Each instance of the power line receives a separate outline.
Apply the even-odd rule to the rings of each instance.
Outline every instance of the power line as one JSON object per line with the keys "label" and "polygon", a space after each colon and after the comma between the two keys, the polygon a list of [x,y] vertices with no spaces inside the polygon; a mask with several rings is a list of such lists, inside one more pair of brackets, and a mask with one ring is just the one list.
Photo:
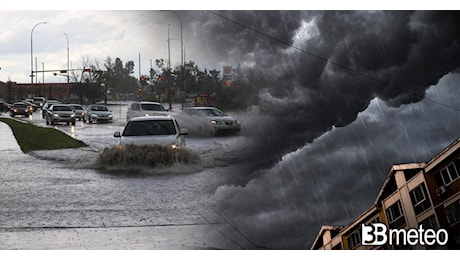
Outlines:
{"label": "power line", "polygon": [[316,54],[307,50],[300,48],[282,40],[241,23],[223,15],[217,13],[213,11],[206,11],[213,15],[235,24],[243,28],[251,31],[261,35],[279,43],[286,46],[294,49],[311,56],[328,64],[330,64],[340,68],[352,74],[366,79],[371,80],[382,85],[397,89],[418,98],[423,99],[442,106],[458,111],[460,111],[460,108],[447,104],[441,102],[427,97],[397,86],[391,84],[387,82],[383,81],[364,73],[358,71],[341,64],[335,62]]}

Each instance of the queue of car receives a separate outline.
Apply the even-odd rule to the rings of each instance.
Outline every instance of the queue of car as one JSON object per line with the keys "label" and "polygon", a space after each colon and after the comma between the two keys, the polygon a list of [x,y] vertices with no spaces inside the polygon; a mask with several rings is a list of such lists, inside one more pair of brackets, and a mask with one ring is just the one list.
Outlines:
{"label": "queue of car", "polygon": [[213,107],[192,107],[184,109],[181,112],[174,114],[164,108],[160,103],[143,101],[141,102],[134,102],[130,104],[127,113],[127,122],[122,132],[118,131],[114,133],[114,137],[119,138],[118,144],[122,147],[129,144],[134,145],[160,145],[175,148],[182,148],[186,145],[184,136],[190,133],[199,134],[204,134],[214,136],[218,133],[223,131],[228,132],[230,131],[237,132],[241,130],[241,123],[233,117],[226,114],[217,108]]}
{"label": "queue of car", "polygon": [[85,110],[81,104],[65,104],[57,100],[51,99],[46,100],[42,97],[35,97],[32,99],[26,99],[14,102],[13,105],[1,100],[0,105],[0,112],[8,112],[11,117],[21,116],[28,117],[38,110],[39,107],[42,111],[40,112],[42,119],[45,119],[47,125],[52,125],[58,123],[63,123],[75,125],[76,120],[92,123],[99,122],[112,122],[113,118],[112,113],[107,106],[98,104],[88,105]]}
{"label": "queue of car", "polygon": [[[140,101],[129,104],[126,116],[126,123],[123,130],[114,133],[114,137],[119,138],[119,145],[124,146],[128,144],[137,145],[160,145],[175,148],[181,148],[186,146],[185,135],[191,134],[213,136],[220,132],[237,132],[241,130],[241,124],[238,120],[231,116],[226,114],[219,109],[214,107],[189,107],[184,109],[177,113],[165,109],[161,103],[145,101]],[[47,125],[52,125],[58,123],[64,123],[75,126],[76,120],[80,120],[84,123],[113,122],[113,116],[111,111],[106,105],[98,104],[87,105],[85,109],[80,104],[65,104],[53,99],[46,100],[39,97],[32,100],[27,100],[16,102],[11,105],[4,103],[2,105],[3,109],[9,112],[11,117],[22,115],[26,117],[30,115],[39,107],[42,109],[41,114]]]}

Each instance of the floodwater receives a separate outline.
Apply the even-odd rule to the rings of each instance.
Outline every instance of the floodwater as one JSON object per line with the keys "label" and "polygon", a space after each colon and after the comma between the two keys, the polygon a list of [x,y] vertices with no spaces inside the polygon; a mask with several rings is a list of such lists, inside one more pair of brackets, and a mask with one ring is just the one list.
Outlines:
{"label": "floodwater", "polygon": [[[214,192],[234,171],[232,164],[236,149],[240,149],[247,141],[245,136],[233,136],[218,138],[205,138],[191,137],[187,138],[187,147],[200,155],[200,162],[192,165],[176,165],[166,168],[121,169],[117,171],[102,170],[96,163],[97,158],[103,149],[117,144],[112,132],[123,129],[125,106],[119,106],[119,112],[114,108],[114,122],[107,124],[85,124],[78,121],[75,127],[63,125],[54,126],[74,137],[87,143],[89,147],[82,148],[45,151],[36,151],[29,154],[23,154],[16,143],[8,126],[0,122],[0,154],[1,158],[0,193],[0,249],[217,249],[233,249],[250,248],[250,244],[217,210],[217,204],[213,197]],[[32,117],[20,119],[45,127],[45,122],[37,111]]]}

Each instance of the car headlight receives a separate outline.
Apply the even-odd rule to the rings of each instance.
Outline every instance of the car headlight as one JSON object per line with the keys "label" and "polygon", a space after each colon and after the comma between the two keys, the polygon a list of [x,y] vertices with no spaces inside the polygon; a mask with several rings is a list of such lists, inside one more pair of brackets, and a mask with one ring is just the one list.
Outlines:
{"label": "car headlight", "polygon": [[53,117],[58,117],[60,116],[56,113],[53,113]]}
{"label": "car headlight", "polygon": [[111,118],[114,116],[110,114],[109,113],[108,117]]}
{"label": "car headlight", "polygon": [[71,117],[75,117],[75,114],[71,114]]}
{"label": "car headlight", "polygon": [[222,125],[223,123],[223,122],[215,120],[211,120],[211,124],[216,125]]}
{"label": "car headlight", "polygon": [[174,150],[181,148],[176,144],[170,144],[168,147],[169,149]]}

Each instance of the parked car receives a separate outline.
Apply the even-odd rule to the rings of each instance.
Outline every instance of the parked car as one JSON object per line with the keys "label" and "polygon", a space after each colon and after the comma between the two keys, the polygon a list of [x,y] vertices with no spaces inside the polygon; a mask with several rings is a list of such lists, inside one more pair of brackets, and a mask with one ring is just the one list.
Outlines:
{"label": "parked car", "polygon": [[135,117],[150,116],[166,116],[170,114],[168,112],[160,103],[156,102],[143,101],[139,102],[134,102],[129,105],[127,113],[127,121]]}
{"label": "parked car", "polygon": [[51,99],[47,101],[42,107],[42,118],[44,119],[46,118],[47,110],[51,105],[55,104],[59,104],[62,103],[58,101],[53,99]]}
{"label": "parked car", "polygon": [[69,104],[69,105],[73,110],[75,114],[75,118],[81,121],[81,119],[82,121],[85,113],[85,111],[81,105],[77,104]]}
{"label": "parked car", "polygon": [[114,133],[114,137],[120,138],[119,143],[120,145],[124,146],[128,144],[137,145],[157,145],[168,146],[172,148],[178,148],[185,147],[186,145],[184,136],[188,134],[188,130],[180,127],[176,120],[172,117],[168,116],[149,116],[147,117],[138,117],[130,119],[127,123],[122,133],[118,131]]}
{"label": "parked car", "polygon": [[104,105],[95,104],[87,106],[83,119],[83,123],[89,122],[89,123],[105,121],[106,122],[112,122],[113,120],[113,116],[111,111]]}
{"label": "parked car", "polygon": [[175,116],[179,124],[189,129],[190,133],[201,135],[210,135],[214,136],[218,133],[224,132],[228,132],[232,131],[237,132],[241,130],[241,125],[239,121],[233,117],[226,114],[217,108],[213,107],[191,107],[185,109],[180,112]]}
{"label": "parked car", "polygon": [[67,105],[63,104],[54,104],[47,109],[46,119],[46,123],[47,125],[51,124],[52,125],[56,123],[63,122],[67,123],[67,125],[72,124],[70,125],[75,125],[76,120],[75,118],[75,114],[71,107]]}
{"label": "parked car", "polygon": [[22,115],[26,117],[28,117],[32,112],[27,104],[23,102],[15,102],[11,107],[10,112],[10,116],[13,117],[17,116],[18,115]]}

